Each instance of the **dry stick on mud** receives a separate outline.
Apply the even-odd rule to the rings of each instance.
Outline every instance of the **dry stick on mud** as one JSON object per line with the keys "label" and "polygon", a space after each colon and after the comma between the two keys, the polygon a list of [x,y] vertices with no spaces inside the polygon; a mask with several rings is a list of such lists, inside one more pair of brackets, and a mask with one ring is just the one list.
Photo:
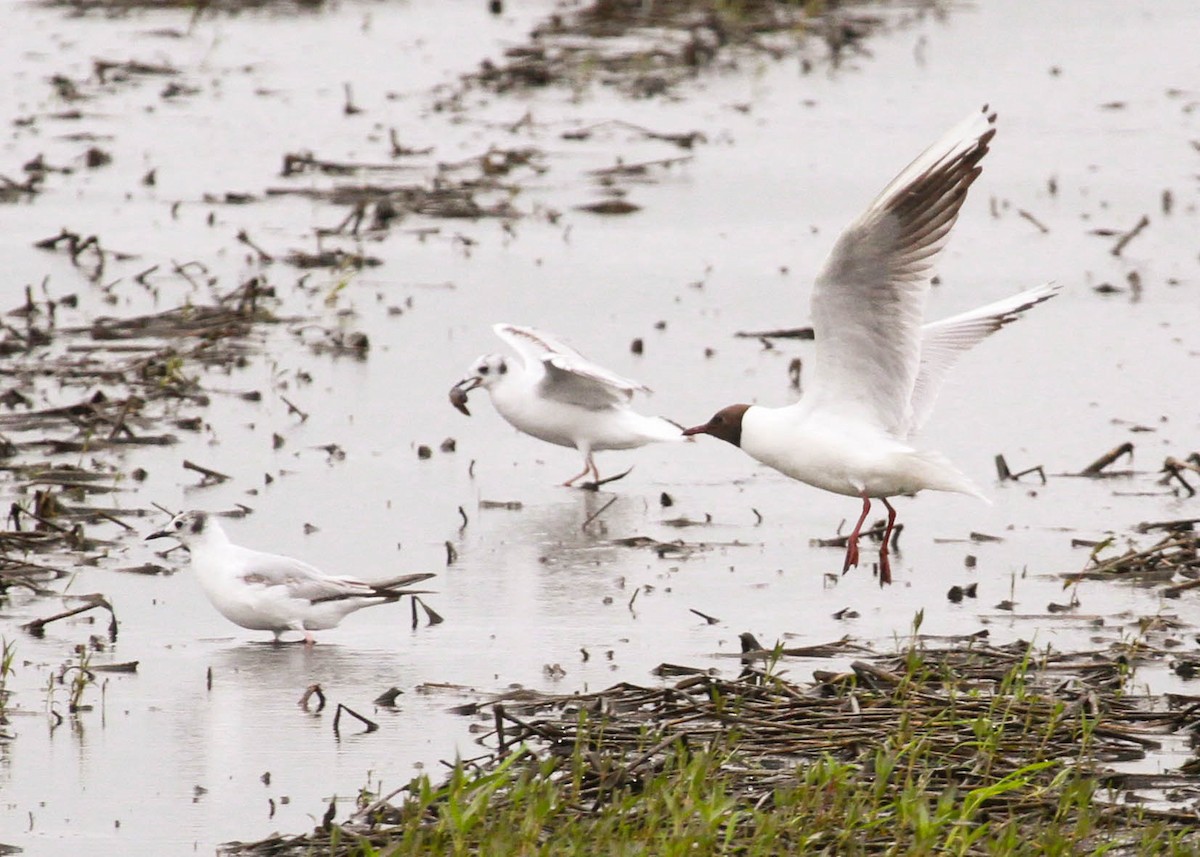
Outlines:
{"label": "dry stick on mud", "polygon": [[1134,447],[1132,443],[1127,441],[1107,452],[1082,470],[1079,475],[1093,477],[1101,475],[1103,470],[1123,455],[1128,455],[1132,458]]}

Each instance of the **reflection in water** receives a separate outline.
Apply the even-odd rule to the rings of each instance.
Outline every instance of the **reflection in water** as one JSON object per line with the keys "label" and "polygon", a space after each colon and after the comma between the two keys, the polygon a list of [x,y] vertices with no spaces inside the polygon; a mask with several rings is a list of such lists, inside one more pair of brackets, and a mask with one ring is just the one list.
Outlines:
{"label": "reflection in water", "polygon": [[[646,502],[641,496],[563,490],[554,502],[510,512],[489,513],[482,518],[487,525],[462,551],[461,562],[469,568],[485,562],[493,574],[504,569],[516,585],[530,585],[529,598],[538,603],[591,601],[613,592],[614,575],[606,572],[629,568],[630,548],[613,545],[613,538],[639,534],[646,521]],[[537,574],[524,574],[531,569],[537,569]]]}

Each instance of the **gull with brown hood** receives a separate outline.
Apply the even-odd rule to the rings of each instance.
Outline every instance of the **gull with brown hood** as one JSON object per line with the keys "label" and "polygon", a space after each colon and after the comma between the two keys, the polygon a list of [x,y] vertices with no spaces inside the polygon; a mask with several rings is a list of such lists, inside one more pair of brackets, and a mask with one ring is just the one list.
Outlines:
{"label": "gull with brown hood", "polygon": [[720,410],[706,423],[685,430],[684,435],[707,434],[728,442],[781,473],[824,490],[862,499],[862,511],[848,538],[843,572],[859,563],[859,538],[873,500],[881,500],[888,514],[879,555],[880,584],[891,583],[889,543],[897,515],[888,498],[930,489],[984,497],[966,476],[939,452],[916,448],[909,440],[930,414],[943,380],[963,352],[1057,293],[1056,285],[1046,284],[944,320],[921,325],[936,259],[944,246],[995,133],[996,116],[985,107],[966,118],[907,166],[839,237],[816,280],[810,303],[815,335],[815,362],[808,379],[808,391],[795,404],[778,408],[736,403]]}

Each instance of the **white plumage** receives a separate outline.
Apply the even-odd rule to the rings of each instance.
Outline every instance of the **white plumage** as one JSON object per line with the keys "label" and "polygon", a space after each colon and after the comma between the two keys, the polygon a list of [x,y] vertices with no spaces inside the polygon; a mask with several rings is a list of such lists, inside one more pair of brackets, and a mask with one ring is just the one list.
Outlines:
{"label": "white plumage", "polygon": [[735,405],[720,410],[708,423],[685,430],[685,434],[709,434],[735,444],[756,459],[793,478],[825,490],[863,499],[863,511],[849,538],[844,570],[858,563],[858,537],[873,499],[881,499],[889,514],[880,555],[880,583],[891,582],[887,548],[896,514],[887,498],[928,489],[982,496],[969,479],[941,454],[912,447],[908,438],[928,419],[944,377],[963,352],[1058,291],[1050,283],[942,321],[921,325],[934,267],[995,132],[995,116],[985,108],[962,121],[903,170],[838,239],[817,278],[810,303],[817,349],[806,394],[795,404],[781,408]]}
{"label": "white plumage", "polygon": [[348,614],[368,606],[392,602],[421,592],[405,588],[435,576],[430,573],[412,574],[371,583],[350,577],[326,575],[308,563],[290,557],[261,552],[233,544],[215,517],[200,511],[187,511],[174,516],[163,529],[147,535],[147,539],[170,537],[181,543],[190,553],[192,568],[201,587],[213,606],[228,620],[247,629],[272,631],[277,642],[283,632],[293,630],[304,634],[306,643],[313,644],[311,632],[336,627]]}
{"label": "white plumage", "polygon": [[467,392],[480,386],[488,392],[498,413],[518,430],[549,443],[578,449],[584,457],[584,470],[562,484],[569,486],[589,472],[598,483],[599,476],[592,454],[597,451],[631,449],[655,442],[682,440],[682,428],[666,419],[639,414],[629,406],[636,392],[649,393],[647,386],[622,377],[594,363],[552,335],[532,328],[498,323],[492,329],[517,353],[518,361],[494,353],[476,359],[467,376],[451,389],[450,399],[465,415]]}

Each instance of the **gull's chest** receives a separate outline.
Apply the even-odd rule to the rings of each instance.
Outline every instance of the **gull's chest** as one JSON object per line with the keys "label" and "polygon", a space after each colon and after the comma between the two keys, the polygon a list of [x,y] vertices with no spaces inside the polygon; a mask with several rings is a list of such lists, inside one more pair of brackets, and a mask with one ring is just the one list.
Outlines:
{"label": "gull's chest", "polygon": [[606,421],[611,419],[611,414],[606,410],[596,410],[542,396],[535,385],[519,384],[501,386],[491,391],[493,404],[500,415],[513,426],[530,435],[557,445],[574,446],[577,439],[589,437],[603,427]]}
{"label": "gull's chest", "polygon": [[743,427],[742,449],[754,458],[790,477],[827,491],[852,496],[860,496],[864,491],[872,496],[894,495],[903,479],[899,472],[907,448],[890,437],[836,420],[798,416],[791,413],[766,412],[757,414],[752,410],[747,412]]}

